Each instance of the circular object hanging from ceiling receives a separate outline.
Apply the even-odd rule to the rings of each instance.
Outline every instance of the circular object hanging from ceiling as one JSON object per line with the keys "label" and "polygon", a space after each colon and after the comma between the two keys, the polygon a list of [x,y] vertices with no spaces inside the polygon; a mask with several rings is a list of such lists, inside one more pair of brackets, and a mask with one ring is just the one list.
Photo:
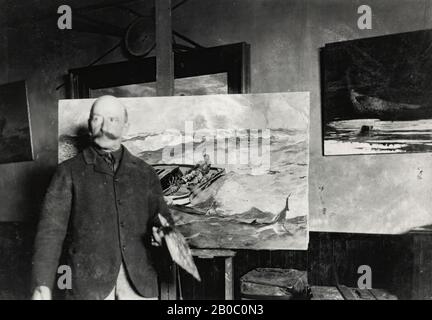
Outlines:
{"label": "circular object hanging from ceiling", "polygon": [[131,55],[135,57],[143,57],[147,55],[154,49],[156,45],[155,28],[155,23],[154,19],[146,17],[140,17],[130,24],[126,31],[124,38],[124,45],[127,52]]}

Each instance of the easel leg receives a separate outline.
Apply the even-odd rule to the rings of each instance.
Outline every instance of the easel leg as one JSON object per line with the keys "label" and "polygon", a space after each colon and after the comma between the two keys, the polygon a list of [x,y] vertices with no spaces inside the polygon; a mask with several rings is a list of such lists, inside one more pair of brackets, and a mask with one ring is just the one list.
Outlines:
{"label": "easel leg", "polygon": [[173,262],[170,266],[169,275],[169,279],[163,279],[160,290],[161,290],[161,300],[176,300],[177,298],[177,265]]}
{"label": "easel leg", "polygon": [[[172,96],[174,93],[174,63],[172,49],[172,32],[171,9],[171,0],[155,0],[156,18],[156,87],[158,96]],[[176,265],[172,263],[170,270],[169,278],[167,282],[161,283],[161,300],[173,300],[177,299],[176,277],[177,277]]]}
{"label": "easel leg", "polygon": [[233,300],[234,295],[233,284],[233,257],[228,257],[226,258],[225,259],[225,300]]}

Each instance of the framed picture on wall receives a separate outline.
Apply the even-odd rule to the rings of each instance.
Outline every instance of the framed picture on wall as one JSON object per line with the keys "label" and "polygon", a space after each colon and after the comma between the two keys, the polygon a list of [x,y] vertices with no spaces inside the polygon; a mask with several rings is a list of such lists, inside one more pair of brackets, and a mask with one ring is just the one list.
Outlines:
{"label": "framed picture on wall", "polygon": [[9,163],[14,162],[29,161],[33,160],[33,153],[30,120],[30,116],[27,95],[26,81],[19,81],[6,84],[0,86],[0,163]]}
{"label": "framed picture on wall", "polygon": [[432,29],[327,44],[321,51],[323,119],[323,135],[324,155],[376,154],[391,153],[432,152],[432,75],[430,71],[432,67],[431,45],[432,41]]}
{"label": "framed picture on wall", "polygon": [[[174,57],[175,91],[175,95],[194,95],[215,94],[250,93],[250,47],[246,42],[203,49],[197,49],[184,53],[176,53]],[[151,57],[140,59],[69,70],[69,98],[95,98],[102,95],[108,94],[120,97],[135,97],[156,96],[156,57]]]}

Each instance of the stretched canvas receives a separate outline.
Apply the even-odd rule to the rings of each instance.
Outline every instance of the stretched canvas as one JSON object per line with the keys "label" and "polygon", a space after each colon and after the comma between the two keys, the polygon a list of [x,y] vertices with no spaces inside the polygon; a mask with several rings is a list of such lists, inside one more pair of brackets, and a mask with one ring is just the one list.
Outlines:
{"label": "stretched canvas", "polygon": [[422,30],[413,32],[327,44],[322,50],[323,84],[323,119],[324,155],[370,154],[387,153],[432,152],[432,75],[430,71],[432,67],[432,30]]}
{"label": "stretched canvas", "polygon": [[[309,93],[305,92],[288,93],[221,95],[128,98],[119,98],[128,110],[130,127],[123,144],[132,153],[153,166],[159,175],[166,199],[169,204],[177,227],[192,247],[201,248],[262,249],[281,249],[306,250],[308,242],[308,181],[309,155]],[[89,112],[94,99],[60,100],[59,105],[59,163],[76,154],[85,145]]]}
{"label": "stretched canvas", "polygon": [[0,163],[7,163],[33,160],[32,141],[31,136],[30,121],[26,87],[25,81],[20,81],[0,86]]}

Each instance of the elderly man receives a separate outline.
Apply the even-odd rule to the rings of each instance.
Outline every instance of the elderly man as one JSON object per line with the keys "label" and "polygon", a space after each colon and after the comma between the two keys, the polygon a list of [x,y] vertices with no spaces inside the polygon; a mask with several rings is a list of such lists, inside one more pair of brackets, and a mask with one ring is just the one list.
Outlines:
{"label": "elderly man", "polygon": [[35,242],[35,250],[33,258],[33,299],[50,299],[60,259],[65,261],[65,265],[70,267],[72,274],[71,289],[65,291],[67,299],[158,299],[158,283],[153,246],[160,246],[162,236],[161,223],[157,217],[159,212],[172,225],[173,221],[163,197],[159,179],[153,168],[142,160],[134,156],[120,143],[128,127],[127,111],[117,98],[110,96],[103,96],[96,100],[91,109],[88,125],[93,144],[74,157],[60,164],[50,184],[44,202]]}

